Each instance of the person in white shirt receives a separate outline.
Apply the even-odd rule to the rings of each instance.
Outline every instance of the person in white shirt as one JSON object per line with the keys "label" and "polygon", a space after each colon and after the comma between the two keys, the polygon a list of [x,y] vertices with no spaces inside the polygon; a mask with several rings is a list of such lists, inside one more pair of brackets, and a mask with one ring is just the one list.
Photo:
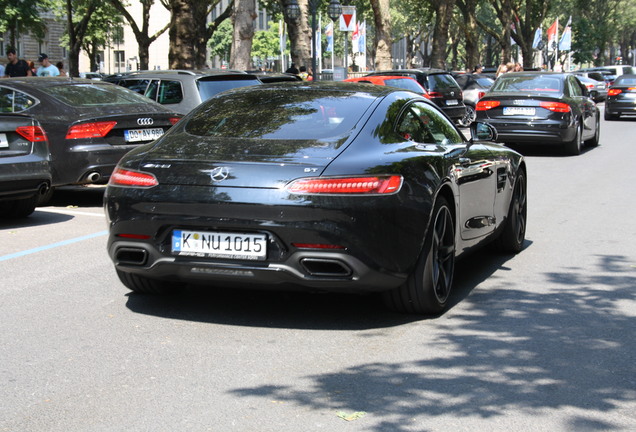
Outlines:
{"label": "person in white shirt", "polygon": [[37,70],[37,77],[54,76],[59,76],[60,74],[59,69],[54,65],[50,62],[47,55],[42,52],[37,60],[42,64]]}

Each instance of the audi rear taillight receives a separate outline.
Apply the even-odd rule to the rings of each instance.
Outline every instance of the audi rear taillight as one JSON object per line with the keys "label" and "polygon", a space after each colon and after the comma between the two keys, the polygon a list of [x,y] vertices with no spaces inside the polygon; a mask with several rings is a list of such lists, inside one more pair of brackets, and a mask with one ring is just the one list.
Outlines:
{"label": "audi rear taillight", "polygon": [[102,138],[107,135],[117,123],[116,121],[106,121],[102,122],[96,122],[76,124],[70,127],[67,132],[66,139]]}
{"label": "audi rear taillight", "polygon": [[498,106],[502,103],[501,102],[496,100],[481,100],[477,103],[476,107],[476,111],[484,111],[489,110]]}
{"label": "audi rear taillight", "polygon": [[22,126],[16,128],[16,133],[17,133],[24,138],[32,142],[41,141],[47,141],[47,137],[45,132],[42,127],[38,126]]}
{"label": "audi rear taillight", "polygon": [[540,103],[540,107],[547,109],[553,112],[565,113],[571,111],[571,107],[567,104],[562,102],[553,102],[541,101]]}
{"label": "audi rear taillight", "polygon": [[170,121],[171,125],[175,125],[181,118],[177,117],[172,117],[170,118],[169,119],[169,123]]}
{"label": "audi rear taillight", "polygon": [[109,186],[135,187],[146,188],[155,186],[159,184],[157,179],[153,174],[139,171],[127,170],[121,168],[117,168],[112,174],[109,180]]}
{"label": "audi rear taillight", "polygon": [[608,91],[608,96],[615,96],[623,92],[622,91],[621,89],[611,89],[609,90]]}
{"label": "audi rear taillight", "polygon": [[396,193],[400,190],[403,180],[402,176],[398,175],[387,175],[385,176],[345,177],[327,178],[306,178],[298,179],[292,182],[287,186],[287,190],[294,194],[320,194],[343,195],[356,194],[379,195],[391,194]]}

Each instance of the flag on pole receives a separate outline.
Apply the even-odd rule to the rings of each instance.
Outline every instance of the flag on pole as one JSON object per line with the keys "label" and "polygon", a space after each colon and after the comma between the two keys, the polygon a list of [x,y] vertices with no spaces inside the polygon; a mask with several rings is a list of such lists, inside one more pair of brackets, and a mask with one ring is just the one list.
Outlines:
{"label": "flag on pole", "polygon": [[359,37],[358,42],[359,40],[359,52],[363,54],[366,54],[366,21],[364,21],[360,26]]}
{"label": "flag on pole", "polygon": [[540,27],[535,31],[535,33],[534,38],[532,46],[533,49],[538,49],[538,47],[541,41],[542,37],[542,31]]}
{"label": "flag on pole", "polygon": [[567,51],[571,50],[571,40],[572,42],[571,33],[571,16],[570,16],[562,35],[562,36],[559,43],[559,50],[563,51]]}
{"label": "flag on pole", "polygon": [[354,28],[354,29],[351,35],[352,46],[351,47],[354,54],[359,52],[359,29],[360,23],[356,21]]}
{"label": "flag on pole", "polygon": [[554,51],[556,47],[556,43],[558,30],[558,18],[557,18],[554,23],[550,26],[547,32],[548,42],[548,51]]}
{"label": "flag on pole", "polygon": [[327,41],[327,46],[325,50],[327,52],[333,52],[333,42],[334,44],[333,35],[333,22],[330,22],[325,28],[325,33]]}

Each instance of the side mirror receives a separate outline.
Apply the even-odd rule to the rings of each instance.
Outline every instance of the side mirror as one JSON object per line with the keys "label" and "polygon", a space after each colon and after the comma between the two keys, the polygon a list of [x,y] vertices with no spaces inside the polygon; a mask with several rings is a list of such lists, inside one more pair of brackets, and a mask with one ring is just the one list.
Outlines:
{"label": "side mirror", "polygon": [[496,141],[498,136],[497,130],[491,125],[487,123],[479,122],[474,122],[470,125],[471,141]]}

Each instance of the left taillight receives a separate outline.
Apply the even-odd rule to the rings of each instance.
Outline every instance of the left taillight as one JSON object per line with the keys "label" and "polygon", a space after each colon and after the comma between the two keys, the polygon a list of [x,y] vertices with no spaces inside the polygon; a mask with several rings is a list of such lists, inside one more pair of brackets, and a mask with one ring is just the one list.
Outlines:
{"label": "left taillight", "polygon": [[24,138],[32,142],[41,141],[47,141],[47,137],[45,132],[42,127],[38,126],[22,126],[16,128],[16,133],[17,133]]}
{"label": "left taillight", "polygon": [[354,194],[363,195],[384,195],[397,193],[400,189],[403,182],[403,177],[399,175],[385,175],[383,176],[343,177],[311,178],[303,178],[292,181],[286,188],[290,193],[308,195],[350,195]]}
{"label": "left taillight", "polygon": [[116,168],[109,180],[109,186],[131,187],[146,188],[154,187],[159,184],[157,179],[153,174],[139,171],[127,170],[120,168]]}
{"label": "left taillight", "polygon": [[115,121],[105,121],[103,122],[95,122],[75,124],[68,129],[66,139],[75,139],[98,138],[105,137],[113,128],[118,123]]}
{"label": "left taillight", "polygon": [[541,107],[549,110],[553,112],[557,112],[564,113],[569,112],[571,111],[571,107],[567,104],[562,102],[553,102],[543,101],[539,103]]}

